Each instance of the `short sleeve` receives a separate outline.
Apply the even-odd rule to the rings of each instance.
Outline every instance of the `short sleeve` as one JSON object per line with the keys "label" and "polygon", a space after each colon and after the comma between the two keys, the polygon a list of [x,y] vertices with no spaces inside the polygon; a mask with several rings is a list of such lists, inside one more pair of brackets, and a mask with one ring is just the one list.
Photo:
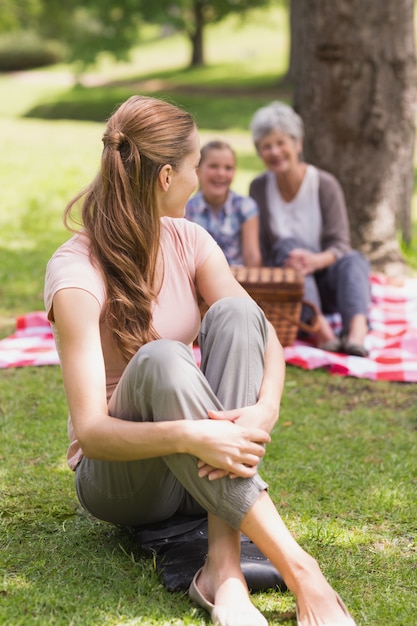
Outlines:
{"label": "short sleeve", "polygon": [[249,196],[247,197],[242,197],[241,206],[242,223],[243,223],[259,215],[259,210],[257,205],[254,199]]}
{"label": "short sleeve", "polygon": [[54,296],[59,290],[67,288],[78,288],[87,291],[97,299],[102,308],[105,301],[105,288],[103,279],[99,271],[92,263],[89,254],[89,250],[86,237],[80,235],[76,235],[67,242],[57,249],[49,261],[46,268],[44,288],[44,299],[45,307],[49,321],[54,322],[52,306]]}

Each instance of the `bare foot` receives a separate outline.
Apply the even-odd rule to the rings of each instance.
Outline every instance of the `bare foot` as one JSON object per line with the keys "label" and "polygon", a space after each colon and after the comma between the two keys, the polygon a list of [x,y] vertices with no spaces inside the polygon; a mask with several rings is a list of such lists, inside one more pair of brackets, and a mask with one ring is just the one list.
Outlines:
{"label": "bare foot", "polygon": [[[320,575],[318,580],[310,585],[306,583],[300,586],[300,591],[297,595],[297,626],[355,626],[355,623],[340,597],[331,587],[323,577]],[[318,582],[321,578],[321,583]]]}

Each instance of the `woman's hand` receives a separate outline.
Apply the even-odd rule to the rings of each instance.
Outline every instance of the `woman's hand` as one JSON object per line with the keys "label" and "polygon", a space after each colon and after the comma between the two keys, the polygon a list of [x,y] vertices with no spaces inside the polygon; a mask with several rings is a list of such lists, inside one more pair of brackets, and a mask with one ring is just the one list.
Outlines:
{"label": "woman's hand", "polygon": [[[269,415],[267,408],[259,402],[256,404],[238,409],[218,411],[207,411],[210,419],[219,421],[226,420],[243,427],[251,428],[256,427],[264,430],[269,433],[276,421],[276,415]],[[237,474],[231,474],[223,470],[217,469],[206,464],[202,461],[199,461],[200,476],[208,476],[210,480],[217,479],[229,475],[230,478],[236,478]]]}
{"label": "woman's hand", "polygon": [[217,420],[211,419],[192,422],[197,436],[196,445],[198,449],[193,454],[199,458],[199,477],[207,476],[211,481],[225,476],[249,478],[255,475],[258,465],[265,453],[264,444],[269,443],[271,437],[265,430],[255,427],[244,427],[226,418]]}
{"label": "woman's hand", "polygon": [[328,250],[318,253],[314,253],[308,250],[298,248],[294,248],[289,254],[284,264],[284,267],[291,267],[300,271],[301,271],[304,276],[325,268],[333,264],[336,259],[334,253]]}
{"label": "woman's hand", "polygon": [[284,264],[284,267],[290,267],[300,271],[305,275],[313,273],[319,269],[317,265],[316,254],[304,249],[299,248],[295,248],[291,250]]}
{"label": "woman's hand", "polygon": [[227,420],[246,428],[251,428],[255,427],[264,430],[269,433],[272,429],[277,419],[277,411],[272,410],[272,407],[268,407],[259,400],[256,404],[232,410],[214,411],[207,411],[211,420]]}

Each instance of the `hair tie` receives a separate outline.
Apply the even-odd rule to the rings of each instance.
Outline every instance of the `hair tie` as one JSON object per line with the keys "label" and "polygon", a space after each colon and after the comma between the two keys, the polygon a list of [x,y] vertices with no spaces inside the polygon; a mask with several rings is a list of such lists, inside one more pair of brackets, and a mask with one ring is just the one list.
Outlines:
{"label": "hair tie", "polygon": [[104,146],[111,148],[120,152],[121,147],[127,142],[127,138],[125,134],[121,131],[117,130],[114,130],[109,132],[106,131],[103,136],[102,139]]}

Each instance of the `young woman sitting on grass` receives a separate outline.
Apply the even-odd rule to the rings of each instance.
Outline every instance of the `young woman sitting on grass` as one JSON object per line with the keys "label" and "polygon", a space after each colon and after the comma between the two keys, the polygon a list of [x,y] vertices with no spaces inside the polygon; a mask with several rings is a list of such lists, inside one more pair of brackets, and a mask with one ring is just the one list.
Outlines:
{"label": "young woman sitting on grass", "polygon": [[[74,206],[80,199],[83,228],[57,250],[46,267],[45,302],[59,351],[70,416],[68,462],[75,472],[77,493],[82,506],[95,517],[130,528],[168,519],[177,513],[195,514],[208,513],[208,555],[205,565],[196,574],[190,588],[190,597],[210,613],[213,623],[223,626],[263,626],[268,622],[252,604],[240,565],[240,532],[245,533],[273,563],[296,596],[298,623],[304,626],[354,624],[339,597],[324,578],[316,561],[296,543],[281,519],[257,470],[278,415],[284,377],[283,353],[273,329],[255,303],[233,277],[223,253],[205,230],[183,218],[186,201],[197,185],[196,170],[200,160],[199,136],[191,115],[173,105],[152,98],[133,96],[120,106],[108,122],[103,138],[104,146],[100,170],[94,181],[70,203],[66,210],[67,222]],[[210,307],[200,329],[201,369],[196,366],[190,347],[201,325],[196,295],[196,287]]]}

